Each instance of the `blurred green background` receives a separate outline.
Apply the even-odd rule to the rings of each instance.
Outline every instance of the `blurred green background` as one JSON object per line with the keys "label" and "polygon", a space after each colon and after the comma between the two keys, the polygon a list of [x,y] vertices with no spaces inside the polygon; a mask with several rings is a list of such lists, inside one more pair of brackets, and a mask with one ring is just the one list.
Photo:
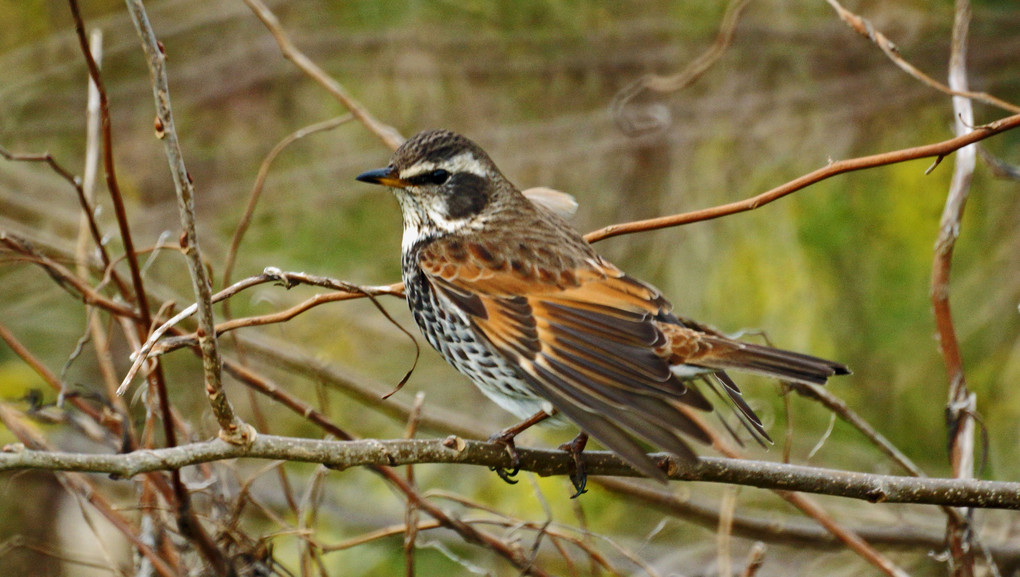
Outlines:
{"label": "blurred green background", "polygon": [[[712,43],[725,7],[719,1],[585,2],[526,0],[514,3],[362,0],[339,3],[315,1],[270,4],[297,45],[381,119],[407,136],[426,128],[451,128],[477,140],[518,187],[550,186],[573,194],[581,206],[573,222],[580,231],[744,199],[836,160],[935,142],[952,136],[950,99],[912,79],[841,22],[825,2],[762,0],[751,3],[726,54],[696,84],[678,93],[643,96],[626,112],[666,119],[665,129],[633,137],[622,132],[610,108],[616,94],[645,73],[678,73]],[[844,361],[855,375],[831,382],[831,389],[934,477],[948,474],[943,414],[948,383],[934,337],[929,291],[932,251],[954,159],[923,175],[931,161],[916,161],[832,178],[758,210],[714,221],[606,240],[597,249],[630,273],[661,287],[680,313],[727,331],[762,329],[775,345]],[[327,93],[283,59],[273,39],[243,3],[176,0],[146,3],[153,26],[166,48],[175,118],[197,194],[202,246],[218,288],[230,239],[264,157],[281,138],[302,127],[346,112]],[[233,276],[236,280],[274,266],[369,285],[399,280],[400,211],[389,194],[352,180],[360,171],[384,166],[390,151],[354,123],[298,141],[275,160]],[[997,179],[979,162],[954,261],[951,299],[967,375],[990,440],[984,478],[1020,479],[1020,189],[1017,182]],[[61,2],[0,0],[0,145],[16,152],[49,152],[78,175],[83,170],[86,76],[67,6]],[[127,198],[137,246],[176,241],[179,221],[162,146],[153,136],[153,104],[143,54],[122,3],[96,0],[83,5],[87,26],[104,32],[103,67],[112,113],[118,176]],[[387,389],[409,368],[413,345],[366,302],[319,307],[287,323],[243,331],[248,336],[297,348],[312,362],[347,368]],[[0,261],[0,319],[55,371],[66,363],[86,325],[81,308],[37,268],[7,259]],[[590,529],[636,548],[661,571],[712,574],[714,534],[595,490],[580,501]],[[26,236],[42,247],[74,247],[78,206],[70,188],[42,165],[0,162],[0,229]],[[953,3],[898,0],[847,3],[895,42],[906,59],[938,79],[946,77]],[[1020,7],[1013,1],[975,2],[968,61],[972,88],[1020,103]],[[829,424],[828,411],[794,397],[794,461],[854,470],[901,473],[843,422],[815,455],[806,458]],[[376,478],[358,470],[331,474],[327,506],[347,522],[317,528],[326,542],[402,521],[401,504]],[[426,391],[426,405],[445,406],[495,430],[512,423],[429,349],[398,400]],[[510,488],[485,470],[418,467],[422,487],[461,491],[531,520],[545,517],[528,482]],[[0,538],[27,532],[19,520],[74,507],[46,475],[8,476],[0,503]],[[360,437],[399,437],[404,424],[274,367],[261,367],[309,402],[325,401],[334,421]],[[167,358],[177,402],[207,437],[216,431],[202,394],[198,360],[183,351]],[[762,574],[871,571],[848,553],[791,549],[767,562]],[[391,574],[402,566],[398,538],[326,556],[342,574]],[[192,301],[184,260],[175,252],[160,252],[146,273],[154,292],[183,306]],[[263,286],[231,300],[234,315],[266,314],[307,298],[314,291]],[[913,518],[937,528],[943,520],[931,509],[880,507],[824,499],[832,509],[875,524]],[[778,386],[763,379],[741,378],[746,394],[780,440],[787,420]],[[44,385],[6,347],[0,347],[0,396],[11,402]],[[538,481],[559,522],[579,522],[563,478]],[[981,143],[989,153],[1015,163],[1020,159],[1020,133],[1013,131]],[[437,545],[420,553],[421,575],[463,569]],[[84,389],[99,385],[94,361],[86,354],[68,369],[66,381]],[[297,418],[269,405],[274,434],[320,435]],[[768,493],[744,488],[738,500],[746,510],[792,512]],[[454,541],[453,551],[495,574],[514,574],[490,556]],[[30,527],[37,540],[67,531],[73,511]],[[982,512],[995,535],[1017,537],[1017,517]],[[939,564],[916,550],[901,560],[917,574],[942,574]],[[108,196],[100,192],[100,222],[118,247]],[[545,446],[565,441],[574,432],[548,430],[527,440]],[[404,326],[414,329],[403,303],[389,298],[383,304]],[[719,487],[677,486],[714,504]],[[79,447],[71,433],[47,429],[60,446]],[[1007,113],[975,104],[978,124]],[[227,392],[243,412],[248,406],[241,388],[230,382]],[[769,451],[749,450],[751,458],[780,459],[782,445]],[[130,349],[122,341],[114,349],[122,371]],[[5,556],[13,564],[36,558],[22,551]],[[278,553],[285,560],[294,540],[280,539]],[[77,574],[48,560],[47,571]],[[273,530],[255,518],[252,533]],[[750,542],[740,541],[735,552],[739,561]],[[29,489],[45,497],[20,499]]]}

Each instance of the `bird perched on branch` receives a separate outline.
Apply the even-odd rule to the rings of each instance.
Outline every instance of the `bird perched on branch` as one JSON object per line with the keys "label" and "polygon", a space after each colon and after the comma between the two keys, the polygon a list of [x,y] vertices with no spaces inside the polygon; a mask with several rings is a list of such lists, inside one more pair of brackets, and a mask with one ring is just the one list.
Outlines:
{"label": "bird perched on branch", "polygon": [[[631,277],[600,256],[564,219],[527,199],[477,144],[458,134],[441,130],[422,132],[406,141],[393,155],[387,167],[363,173],[356,180],[391,187],[403,213],[402,272],[407,300],[414,318],[428,342],[494,402],[525,421],[492,437],[506,445],[518,465],[513,437],[532,424],[557,413],[574,422],[582,431],[575,441],[564,446],[574,454],[575,472],[571,477],[579,495],[584,491],[585,477],[579,456],[589,434],[645,475],[665,482],[666,474],[645,451],[642,440],[689,461],[698,459],[683,437],[710,443],[710,435],[699,420],[688,417],[685,407],[708,411],[713,408],[698,386],[712,387],[729,401],[745,427],[761,442],[771,439],[725,370],[744,371],[801,383],[824,384],[830,376],[850,373],[844,365],[807,355],[733,340],[700,324],[674,315],[670,304],[655,287]],[[505,480],[517,472],[499,471]]]}

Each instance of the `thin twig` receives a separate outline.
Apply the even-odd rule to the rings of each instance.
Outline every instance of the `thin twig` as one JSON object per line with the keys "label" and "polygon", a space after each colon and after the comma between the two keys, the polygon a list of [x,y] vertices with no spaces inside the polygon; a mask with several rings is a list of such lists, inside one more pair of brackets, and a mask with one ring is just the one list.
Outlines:
{"label": "thin twig", "polygon": [[727,487],[721,500],[719,521],[716,533],[717,541],[717,565],[719,577],[732,577],[732,553],[731,549],[733,520],[737,504],[737,487]]}
{"label": "thin twig", "polygon": [[[520,569],[528,568],[526,573],[540,577],[548,574],[538,566],[528,565],[528,560],[517,550],[496,537],[477,530],[432,504],[395,472],[387,463],[369,464],[370,468],[407,496],[421,510],[438,521],[442,526],[458,533],[466,542],[482,545],[508,560]],[[242,365],[225,360],[224,369],[245,385],[255,388],[259,392],[267,395],[336,438],[351,441],[354,437],[330,421],[328,417],[303,401]],[[294,439],[300,443],[304,439]]]}
{"label": "thin twig", "polygon": [[[287,288],[303,284],[328,288],[341,292],[329,295],[318,295],[287,310],[259,317],[228,321],[213,329],[217,335],[238,328],[286,321],[322,303],[359,298],[369,298],[380,295],[402,295],[402,283],[386,286],[364,287],[343,281],[302,273],[281,271],[269,266],[262,274],[242,280],[209,297],[212,304],[223,301],[246,289],[265,283],[278,283]],[[155,347],[169,330],[194,314],[198,309],[197,304],[192,304],[151,332],[145,343],[132,355],[134,361],[117,391],[119,395],[123,394],[143,364],[155,354],[162,354],[181,347],[199,344],[199,334],[179,338],[156,352]]]}
{"label": "thin twig", "polygon": [[[972,479],[974,468],[974,419],[972,415],[976,412],[976,396],[968,390],[964,374],[962,357],[950,308],[949,294],[953,252],[960,230],[976,162],[976,146],[969,146],[958,151],[950,185],[940,223],[932,269],[931,294],[939,347],[947,372],[949,384],[946,411],[949,456],[954,478]],[[968,86],[966,61],[969,25],[971,14],[969,0],[957,0],[956,4],[949,67],[949,86],[957,91],[966,91]],[[946,525],[953,572],[956,577],[970,577],[974,575],[975,552],[969,539],[970,525],[965,519],[950,517]],[[969,99],[955,95],[952,100],[955,121],[954,132],[960,136],[968,135],[973,124],[973,110]],[[963,517],[970,518],[971,511],[961,511]]]}
{"label": "thin twig", "polygon": [[927,75],[905,60],[899,53],[898,47],[883,34],[875,29],[870,21],[847,10],[836,0],[827,0],[843,21],[854,30],[871,41],[877,46],[901,69],[914,78],[927,85],[948,95],[982,102],[1013,113],[1020,113],[1020,106],[1003,100],[983,92],[971,92],[964,86],[954,86],[952,82],[948,85],[942,83]]}
{"label": "thin twig", "polygon": [[379,121],[367,109],[351,96],[341,84],[331,77],[295,46],[271,10],[261,0],[243,0],[273,35],[284,56],[331,94],[361,123],[386,146],[391,150],[395,150],[403,142],[403,138],[396,129]]}
{"label": "thin twig", "polygon": [[[36,374],[54,390],[60,392],[65,388],[58,376],[52,371],[24,345],[20,341],[4,324],[0,321],[0,341],[6,343],[8,347],[30,367],[34,370]],[[76,408],[93,420],[98,421],[101,413],[79,396],[72,396],[68,399]]]}
{"label": "thin twig", "polygon": [[[108,273],[114,272],[101,238],[97,238],[100,233],[93,205],[96,195],[95,191],[101,151],[100,136],[100,102],[98,88],[93,80],[89,77],[86,113],[86,142],[85,163],[81,185],[82,212],[79,218],[79,229],[75,253],[76,273],[82,279],[88,279],[90,271],[88,253],[91,240],[95,244]],[[109,345],[109,338],[99,316],[93,313],[93,308],[86,305],[87,331],[92,341],[97,364],[105,386],[108,400],[115,409],[122,422],[122,434],[128,446],[133,446],[133,432],[127,420],[128,411],[126,403],[114,394],[118,380]],[[103,34],[99,29],[92,31],[90,38],[90,50],[98,66],[102,60]],[[122,295],[127,289],[121,288]]]}
{"label": "thin twig", "polygon": [[[844,545],[836,537],[813,522],[808,522],[796,517],[770,513],[761,515],[735,514],[733,522],[733,534],[743,538],[799,548],[830,549]],[[596,477],[590,481],[621,497],[626,497],[682,520],[710,529],[716,528],[721,520],[718,508],[697,502],[674,491],[631,479],[604,477]],[[869,523],[851,527],[852,531],[876,546],[930,550],[942,549],[945,544],[944,527],[905,525],[902,521],[894,525],[880,526]],[[1006,540],[989,547],[992,556],[1004,563],[1020,563],[1020,552],[1013,543]]]}
{"label": "thin twig", "polygon": [[[912,475],[919,477],[927,476],[922,470],[884,436],[853,410],[842,400],[823,387],[815,385],[796,383],[784,383],[802,396],[817,401],[827,408],[840,418],[854,427],[860,432],[882,452]],[[948,516],[961,523],[964,519],[956,509],[945,507],[944,511]]]}
{"label": "thin twig", "polygon": [[713,66],[726,51],[732,42],[736,27],[745,8],[750,4],[750,0],[730,0],[720,24],[718,33],[712,45],[708,49],[695,59],[680,73],[668,76],[653,74],[646,74],[618,92],[614,97],[611,108],[613,118],[624,133],[633,136],[663,129],[668,125],[668,118],[660,114],[645,114],[643,118],[637,118],[636,112],[628,112],[628,104],[647,90],[661,94],[679,91],[691,85]]}
{"label": "thin twig", "polygon": [[[106,185],[109,192],[130,272],[133,295],[126,290],[121,291],[126,300],[137,303],[137,312],[131,311],[120,318],[130,317],[138,319],[133,328],[125,331],[129,339],[135,334],[142,338],[152,323],[148,302],[148,296],[144,286],[125,205],[117,179],[114,159],[111,118],[106,90],[99,68],[91,54],[79,5],[77,0],[68,0],[79,46],[99,96],[99,103],[103,166]],[[162,366],[157,362],[148,377],[150,392],[146,414],[146,424],[142,437],[147,446],[152,443],[152,427],[157,412],[161,416],[165,443],[172,448],[177,444],[176,431]],[[173,503],[178,516],[178,524],[182,529],[195,528],[192,536],[214,566],[222,566],[216,561],[223,559],[200,526],[190,504],[190,496],[182,481],[179,471],[171,471],[171,483],[173,494]],[[143,499],[160,487],[159,481],[143,485]],[[94,240],[102,248],[101,237]],[[112,267],[106,266],[109,273],[113,275]],[[84,194],[79,196],[84,202]]]}
{"label": "thin twig", "polygon": [[[45,163],[62,178],[70,183],[75,191],[83,212],[88,218],[89,231],[96,246],[100,257],[107,272],[116,283],[121,292],[127,298],[131,300],[132,296],[120,278],[112,268],[110,256],[103,242],[103,238],[94,217],[95,212],[92,206],[93,200],[86,195],[83,182],[77,177],[73,175],[56,160],[49,152],[39,153],[12,153],[0,145],[0,156],[10,161],[19,162],[32,162]],[[95,84],[90,82],[90,86]]]}
{"label": "thin twig", "polygon": [[241,242],[250,224],[263,189],[270,167],[279,154],[291,144],[304,137],[341,126],[353,118],[352,113],[304,127],[284,137],[266,156],[260,166],[244,212],[232,236],[224,267],[222,283],[224,287],[229,285]]}
{"label": "thin twig", "polygon": [[6,246],[8,250],[20,256],[22,260],[39,266],[57,282],[58,286],[86,304],[101,308],[119,317],[140,321],[141,317],[140,312],[108,298],[97,292],[66,267],[35,249],[30,242],[16,235],[0,230],[0,245]]}
{"label": "thin twig", "polygon": [[979,146],[977,150],[979,156],[987,165],[994,176],[998,178],[1016,181],[1020,181],[1020,166],[1008,163],[1002,159],[997,157],[984,148]]}
{"label": "thin twig", "polygon": [[[61,470],[60,475],[65,485],[83,498],[107,519],[115,529],[125,536],[142,556],[151,563],[154,570],[163,577],[173,577],[179,574],[151,547],[139,538],[138,530],[129,520],[122,516],[118,509],[109,503],[95,484],[85,476]],[[21,414],[5,403],[0,402],[0,422],[19,439],[22,444],[32,448],[25,450],[37,451],[42,454],[51,454],[52,448],[42,436],[33,428],[25,425],[25,420]]]}
{"label": "thin twig", "polygon": [[[827,511],[816,502],[800,492],[773,487],[774,493],[813,519],[848,547],[874,566],[891,577],[906,577],[906,573],[892,562],[889,558],[876,550],[860,536],[838,521]],[[711,433],[713,440],[713,447],[725,456],[734,459],[742,458],[725,438],[716,433]],[[686,416],[695,421],[703,421],[703,416],[690,408],[683,407]],[[705,430],[710,430],[706,424],[699,427]]]}
{"label": "thin twig", "polygon": [[974,128],[972,132],[942,142],[851,159],[831,162],[826,166],[758,195],[744,200],[690,212],[613,225],[588,233],[584,238],[592,243],[616,236],[677,226],[689,223],[709,220],[758,208],[806,187],[839,174],[918,159],[933,157],[940,159],[963,147],[1000,133],[1020,126],[1020,113]]}
{"label": "thin twig", "polygon": [[231,442],[246,444],[254,435],[255,430],[237,417],[223,389],[221,360],[217,342],[211,299],[211,284],[202,257],[195,223],[194,186],[185,165],[172,114],[164,50],[156,38],[141,0],[127,0],[127,6],[148,62],[156,110],[157,137],[162,140],[175,187],[182,232],[181,243],[189,268],[193,289],[198,307],[199,343],[202,353],[205,388],[212,410],[219,424],[221,437]]}

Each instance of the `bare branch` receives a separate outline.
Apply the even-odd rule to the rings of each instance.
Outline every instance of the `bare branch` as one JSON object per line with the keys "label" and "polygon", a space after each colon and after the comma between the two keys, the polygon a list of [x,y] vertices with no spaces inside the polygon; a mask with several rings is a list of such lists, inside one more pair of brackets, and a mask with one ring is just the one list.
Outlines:
{"label": "bare branch", "polygon": [[260,165],[246,208],[231,239],[230,245],[225,262],[222,282],[224,286],[229,285],[233,269],[242,239],[250,224],[271,165],[276,158],[287,146],[300,139],[315,133],[332,129],[341,126],[353,118],[353,114],[347,114],[342,116],[317,123],[300,129],[288,135],[273,147]]}
{"label": "bare branch", "polygon": [[264,24],[276,40],[285,58],[289,59],[299,68],[331,94],[350,111],[352,115],[391,150],[397,149],[404,139],[394,128],[379,121],[362,105],[347,93],[346,89],[317,65],[295,46],[281,26],[277,18],[267,6],[259,0],[245,0],[246,4]]}
{"label": "bare branch", "polygon": [[[976,395],[969,391],[965,380],[962,357],[950,308],[949,295],[953,251],[958,237],[976,163],[976,146],[962,148],[957,154],[951,181],[940,223],[932,269],[931,296],[939,345],[949,379],[946,418],[948,432],[950,461],[954,478],[972,479],[974,467],[974,436],[976,405]],[[957,0],[955,12],[949,68],[949,86],[957,91],[966,91],[968,86],[966,60],[968,36],[971,13],[969,0]],[[969,541],[970,521],[951,516],[946,525],[954,575],[961,577],[974,576],[975,552]],[[973,112],[971,100],[955,95],[952,99],[955,120],[954,131],[959,137],[968,134],[973,124]],[[962,511],[963,515],[969,517],[970,511]]]}
{"label": "bare branch", "polygon": [[672,227],[699,221],[709,220],[758,208],[803,188],[839,174],[923,158],[935,157],[940,159],[963,147],[1000,133],[1020,126],[1020,113],[975,128],[972,132],[938,143],[846,160],[831,162],[826,166],[773,189],[748,199],[701,210],[621,224],[611,225],[587,234],[584,238],[593,243],[615,236]]}
{"label": "bare branch", "polygon": [[[101,491],[85,476],[63,470],[59,474],[63,483],[72,491],[86,500],[137,548],[138,552],[150,562],[157,573],[164,577],[171,577],[178,574],[149,545],[139,538],[138,531],[106,498],[103,491]],[[34,429],[26,425],[21,415],[15,410],[4,403],[0,402],[0,422],[25,445],[33,448],[28,451],[43,454],[49,454],[51,448],[45,439]]]}
{"label": "bare branch", "polygon": [[[278,283],[289,289],[300,284],[330,288],[340,292],[329,295],[317,295],[287,310],[263,316],[228,321],[216,327],[215,332],[217,336],[237,328],[283,322],[322,303],[386,295],[401,296],[403,289],[402,283],[386,286],[376,286],[364,287],[335,279],[295,272],[285,272],[269,266],[262,274],[242,280],[209,297],[212,304],[228,299],[248,288],[267,283]],[[143,364],[152,356],[200,343],[198,334],[175,338],[171,342],[160,343],[160,339],[171,329],[197,311],[197,304],[192,304],[154,330],[143,345],[133,355],[134,362],[124,378],[116,393],[123,394]],[[155,351],[158,343],[163,345]]]}
{"label": "bare branch", "polygon": [[[744,538],[797,547],[809,547],[823,549],[838,547],[843,545],[836,537],[816,524],[792,516],[784,517],[771,513],[765,515],[735,515],[733,525],[734,534]],[[601,477],[591,481],[622,497],[629,497],[670,515],[711,529],[718,525],[720,514],[719,509],[677,495],[674,491],[629,479]],[[931,526],[913,527],[900,522],[894,526],[883,527],[872,524],[862,524],[852,527],[853,532],[874,545],[883,545],[887,547],[912,547],[926,549],[941,549],[945,543],[944,527]],[[997,545],[990,546],[991,554],[1004,563],[1020,563],[1020,551],[1007,541]]]}
{"label": "bare branch", "polygon": [[254,429],[235,415],[232,407],[224,392],[222,382],[222,365],[218,348],[211,299],[211,284],[201,254],[195,223],[194,190],[190,176],[185,165],[172,114],[163,47],[156,38],[141,0],[128,0],[127,6],[148,61],[157,114],[156,122],[157,136],[162,140],[174,183],[183,235],[181,239],[183,251],[188,263],[198,310],[199,343],[202,353],[206,391],[210,404],[219,424],[221,437],[231,442],[246,444],[255,433]]}
{"label": "bare branch", "polygon": [[[318,463],[340,470],[361,466],[380,466],[393,467],[411,464],[454,463],[504,468],[510,464],[505,448],[501,444],[450,438],[439,440],[377,440],[333,441],[260,435],[247,447],[227,443],[218,439],[170,448],[137,451],[125,454],[90,454],[37,451],[14,447],[0,454],[0,470],[38,469],[103,473],[125,478],[151,471],[170,470],[196,464],[235,458],[256,458]],[[743,485],[775,490],[808,492],[876,502],[963,506],[1020,510],[1020,483],[976,480],[921,478],[862,473],[749,460],[704,457],[694,464],[686,464],[667,454],[657,454],[656,458],[667,468],[670,479]],[[522,469],[544,476],[569,474],[573,457],[562,451],[520,448]],[[632,468],[610,452],[599,451],[582,454],[586,470],[592,475],[639,476]]]}
{"label": "bare branch", "polygon": [[1014,113],[1020,113],[1020,106],[1008,102],[983,92],[971,92],[964,86],[955,85],[951,82],[948,86],[927,75],[902,58],[895,44],[888,39],[885,35],[875,29],[870,21],[847,10],[836,0],[827,0],[843,21],[854,30],[877,45],[898,67],[914,78],[933,88],[951,96],[980,101],[995,107]]}

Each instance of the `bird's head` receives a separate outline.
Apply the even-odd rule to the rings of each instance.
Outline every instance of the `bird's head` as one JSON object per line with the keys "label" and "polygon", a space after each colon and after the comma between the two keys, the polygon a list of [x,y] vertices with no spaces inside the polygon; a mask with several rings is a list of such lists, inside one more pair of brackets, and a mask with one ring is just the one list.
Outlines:
{"label": "bird's head", "polygon": [[500,172],[488,155],[476,144],[463,136],[446,130],[420,132],[406,141],[395,151],[387,167],[366,172],[356,177],[359,181],[387,186],[393,190],[401,206],[405,230],[405,243],[422,237],[461,233],[479,228],[502,200],[514,195],[516,191]]}

